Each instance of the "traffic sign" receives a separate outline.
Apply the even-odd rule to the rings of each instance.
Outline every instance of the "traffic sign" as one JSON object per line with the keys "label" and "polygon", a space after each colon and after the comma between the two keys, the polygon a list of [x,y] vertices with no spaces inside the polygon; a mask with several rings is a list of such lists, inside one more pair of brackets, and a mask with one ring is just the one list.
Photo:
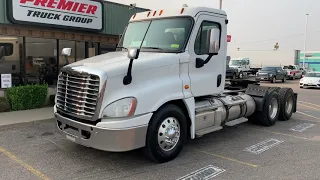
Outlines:
{"label": "traffic sign", "polygon": [[227,42],[231,42],[231,35],[227,35]]}

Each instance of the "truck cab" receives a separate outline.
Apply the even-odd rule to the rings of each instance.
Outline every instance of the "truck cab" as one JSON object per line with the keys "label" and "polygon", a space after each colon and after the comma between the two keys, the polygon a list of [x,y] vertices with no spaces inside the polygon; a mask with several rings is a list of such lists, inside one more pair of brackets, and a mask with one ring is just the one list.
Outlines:
{"label": "truck cab", "polygon": [[[134,14],[131,18],[119,42],[118,51],[92,57],[64,66],[59,73],[54,110],[56,121],[56,131],[69,140],[82,145],[106,151],[121,152],[143,148],[147,157],[158,162],[166,162],[176,158],[182,149],[187,139],[194,139],[221,129],[226,126],[232,126],[245,122],[250,118],[267,126],[274,125],[278,119],[289,119],[295,110],[295,101],[296,96],[291,89],[286,89],[262,87],[255,85],[250,86],[245,90],[234,92],[225,92],[227,37],[227,27],[228,21],[226,12],[222,10],[203,7],[185,7],[176,9],[155,10]],[[280,98],[291,98],[288,111],[284,111],[279,101],[287,102],[287,99],[280,99],[279,93],[285,94]],[[69,56],[72,49],[63,49],[62,55]]]}
{"label": "truck cab", "polygon": [[251,70],[250,65],[251,65],[250,58],[246,58],[248,57],[244,58],[232,58],[229,63],[229,65],[230,67],[238,70],[239,74],[239,78],[242,79],[244,75],[250,74]]}

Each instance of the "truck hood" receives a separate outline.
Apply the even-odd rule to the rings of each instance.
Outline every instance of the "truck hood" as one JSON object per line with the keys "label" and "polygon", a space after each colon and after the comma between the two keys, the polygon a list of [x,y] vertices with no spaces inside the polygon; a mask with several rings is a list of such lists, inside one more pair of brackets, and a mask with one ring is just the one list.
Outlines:
{"label": "truck hood", "polygon": [[[115,52],[112,52],[92,57],[70,64],[65,67],[77,67],[82,66],[94,69],[99,69],[107,72],[109,78],[110,77],[127,74],[127,72],[130,60],[127,57],[127,52],[123,51],[119,51]],[[133,60],[132,72],[142,71],[148,69],[154,68],[162,66],[168,66],[174,64],[176,64],[179,59],[179,55],[171,53],[147,52],[140,52],[138,59]]]}

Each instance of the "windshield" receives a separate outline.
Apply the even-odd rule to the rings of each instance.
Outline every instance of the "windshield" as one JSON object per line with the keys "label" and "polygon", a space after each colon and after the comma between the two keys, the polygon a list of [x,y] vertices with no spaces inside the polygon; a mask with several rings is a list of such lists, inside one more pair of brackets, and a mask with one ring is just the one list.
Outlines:
{"label": "windshield", "polygon": [[230,65],[241,65],[241,60],[231,60],[229,64]]}
{"label": "windshield", "polygon": [[175,18],[173,19],[159,19],[137,22],[132,22],[128,24],[126,31],[120,43],[119,42],[119,47],[128,48],[130,47],[139,48],[145,35],[145,38],[142,44],[141,50],[152,49],[159,49],[164,52],[181,51],[185,44],[187,40],[190,30],[191,30],[192,20],[188,18]]}
{"label": "windshield", "polygon": [[283,69],[291,69],[291,70],[296,68],[293,66],[284,66]]}
{"label": "windshield", "polygon": [[277,69],[274,67],[264,67],[260,70],[263,71],[275,71]]}
{"label": "windshield", "polygon": [[320,78],[320,73],[308,73],[304,76],[307,77],[316,77]]}

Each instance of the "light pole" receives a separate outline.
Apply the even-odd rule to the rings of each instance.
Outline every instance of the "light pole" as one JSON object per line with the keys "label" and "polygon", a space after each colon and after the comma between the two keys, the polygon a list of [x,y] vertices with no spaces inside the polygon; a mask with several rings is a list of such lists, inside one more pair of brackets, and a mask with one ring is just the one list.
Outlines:
{"label": "light pole", "polygon": [[222,9],[222,0],[219,0],[219,8]]}
{"label": "light pole", "polygon": [[310,14],[306,14],[306,19],[305,30],[304,45],[304,55],[303,64],[303,68],[305,68],[306,53],[306,48],[307,34],[308,20],[308,15]]}

